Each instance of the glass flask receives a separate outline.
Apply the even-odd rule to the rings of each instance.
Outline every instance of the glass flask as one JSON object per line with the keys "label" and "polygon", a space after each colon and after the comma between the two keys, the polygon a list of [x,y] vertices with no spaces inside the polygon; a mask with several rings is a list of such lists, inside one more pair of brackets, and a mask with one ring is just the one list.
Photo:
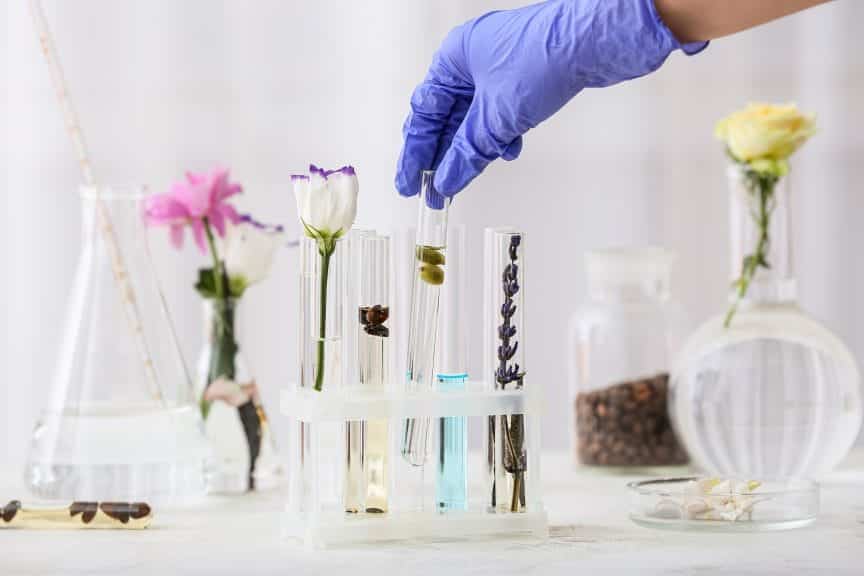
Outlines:
{"label": "glass flask", "polygon": [[[522,391],[525,384],[525,234],[520,231],[505,229],[486,229],[484,240],[484,288],[485,292],[484,321],[484,371],[495,391]],[[502,414],[486,417],[485,431],[488,483],[490,490],[489,509],[494,512],[507,513],[525,512],[526,508],[526,485],[528,478],[527,429],[524,414]]]}
{"label": "glass flask", "polygon": [[670,300],[669,277],[673,256],[662,248],[646,247],[603,250],[586,253],[586,270],[588,285],[588,301],[572,319],[570,348],[573,352],[570,383],[574,455],[579,464],[606,467],[648,467],[686,464],[687,457],[675,436],[670,421],[667,405],[668,392],[670,332],[675,313]]}
{"label": "glass flask", "polygon": [[[439,357],[436,366],[437,389],[442,392],[452,392],[465,391],[468,379],[467,334],[468,327],[465,306],[465,247],[463,226],[448,228],[447,247],[447,268],[449,277],[441,296]],[[436,494],[437,510],[442,511],[467,509],[468,429],[468,418],[464,417],[444,417],[438,419]]]}
{"label": "glass flask", "polygon": [[207,487],[209,492],[235,493],[275,488],[282,482],[284,474],[257,384],[244,354],[243,321],[241,300],[232,298],[224,301],[208,298],[203,301],[203,347],[198,357],[196,392],[210,449],[207,468]]}
{"label": "glass flask", "polygon": [[[759,268],[728,327],[724,326],[725,315],[713,318],[696,330],[681,352],[673,371],[670,399],[674,424],[693,461],[708,472],[751,478],[819,477],[832,469],[847,454],[859,431],[862,415],[859,374],[856,362],[842,341],[798,308],[790,240],[790,196],[786,177],[777,183],[770,206],[769,244],[766,259],[771,268]],[[751,191],[741,170],[734,166],[729,168],[730,196],[730,229],[732,277],[737,277],[745,255],[753,251],[759,236],[757,194]]]}
{"label": "glass flask", "polygon": [[117,190],[86,187],[82,189],[83,247],[72,282],[60,351],[57,355],[52,393],[34,429],[26,475],[27,486],[37,495],[46,499],[140,501],[179,505],[203,494],[207,448],[191,383],[153,269],[142,215],[143,193],[139,190]]}
{"label": "glass flask", "polygon": [[[446,280],[446,249],[448,212],[451,199],[440,194],[434,188],[434,171],[423,171],[421,184],[416,243],[409,328],[406,388],[407,392],[420,392],[433,390],[435,385],[435,367],[439,312],[440,293]],[[403,430],[402,449],[403,458],[412,466],[419,467],[426,463],[431,452],[430,431],[432,418],[413,418],[405,421]]]}

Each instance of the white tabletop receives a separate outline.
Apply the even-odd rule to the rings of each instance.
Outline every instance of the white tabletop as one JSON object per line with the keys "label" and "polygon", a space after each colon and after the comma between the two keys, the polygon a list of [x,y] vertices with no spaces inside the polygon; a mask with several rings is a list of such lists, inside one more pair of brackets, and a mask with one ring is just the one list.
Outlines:
{"label": "white tabletop", "polygon": [[311,551],[280,537],[281,496],[276,494],[211,499],[198,508],[159,514],[150,530],[138,532],[0,530],[0,576],[63,574],[67,576],[82,574],[199,574],[208,576],[250,574],[432,574],[442,576],[469,574],[641,574],[781,574],[864,575],[864,452],[857,452],[849,465],[834,474],[822,488],[822,512],[815,526],[786,532],[732,534],[663,532],[634,526],[628,519],[624,485],[629,478],[572,470],[563,454],[544,456],[545,497],[552,527],[550,540],[517,539],[462,542],[419,542]]}

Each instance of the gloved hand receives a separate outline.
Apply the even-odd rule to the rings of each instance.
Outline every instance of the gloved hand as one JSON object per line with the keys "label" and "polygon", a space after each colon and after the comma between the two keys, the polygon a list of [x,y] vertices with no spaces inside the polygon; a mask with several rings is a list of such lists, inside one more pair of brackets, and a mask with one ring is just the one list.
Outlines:
{"label": "gloved hand", "polygon": [[604,87],[657,70],[673,50],[681,48],[690,55],[699,51],[708,43],[680,45],[655,11],[654,0],[550,0],[523,8],[486,14],[452,30],[434,57],[425,80],[415,90],[411,99],[411,111],[403,127],[404,144],[397,167],[396,186],[402,196],[417,194],[421,170],[436,169],[435,188],[447,197],[456,194],[498,157],[513,161],[521,152],[523,134],[556,112],[585,87]]}

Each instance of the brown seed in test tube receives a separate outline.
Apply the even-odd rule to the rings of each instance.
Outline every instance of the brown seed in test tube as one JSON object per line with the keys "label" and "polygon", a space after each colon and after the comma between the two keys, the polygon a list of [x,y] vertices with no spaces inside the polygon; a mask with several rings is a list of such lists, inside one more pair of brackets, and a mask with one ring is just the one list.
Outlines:
{"label": "brown seed in test tube", "polygon": [[21,502],[17,500],[12,500],[7,505],[2,508],[2,514],[0,516],[4,522],[8,523],[12,521],[21,507]]}
{"label": "brown seed in test tube", "polygon": [[367,310],[366,315],[367,323],[375,325],[380,325],[386,322],[389,317],[389,308],[379,305],[375,305]]}
{"label": "brown seed in test tube", "polygon": [[69,508],[70,517],[74,517],[79,514],[82,514],[82,520],[85,524],[89,524],[95,517],[98,510],[98,502],[73,502]]}
{"label": "brown seed in test tube", "polygon": [[119,521],[124,524],[128,523],[130,519],[139,519],[147,516],[150,512],[149,504],[143,503],[111,502],[105,502],[100,504],[100,508],[106,515]]}

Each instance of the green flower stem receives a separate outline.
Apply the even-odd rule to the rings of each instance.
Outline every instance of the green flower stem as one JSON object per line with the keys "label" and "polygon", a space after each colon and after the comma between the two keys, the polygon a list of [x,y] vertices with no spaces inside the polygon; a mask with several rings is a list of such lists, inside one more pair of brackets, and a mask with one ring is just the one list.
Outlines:
{"label": "green flower stem", "polygon": [[321,257],[320,299],[319,320],[319,338],[317,344],[317,368],[314,387],[315,391],[321,391],[323,387],[325,355],[326,322],[327,300],[327,291],[329,276],[330,259],[334,250],[333,243],[319,242],[319,253]]}
{"label": "green flower stem", "polygon": [[735,300],[730,307],[724,319],[724,327],[728,328],[739,307],[740,302],[746,295],[753,279],[759,268],[770,269],[770,264],[767,259],[770,243],[769,231],[771,215],[773,211],[772,202],[775,188],[778,178],[771,175],[765,175],[750,171],[746,171],[745,176],[748,192],[758,194],[758,212],[753,215],[759,234],[757,244],[753,253],[743,257],[741,275],[732,283],[736,290]]}
{"label": "green flower stem", "polygon": [[213,262],[213,268],[214,282],[217,299],[222,300],[226,300],[227,288],[225,285],[225,279],[223,274],[222,265],[218,253],[211,227],[207,218],[205,217],[202,222],[204,227],[205,233]]}
{"label": "green flower stem", "polygon": [[[211,226],[207,218],[203,218],[203,224],[208,244],[213,261],[213,272],[214,288],[216,296],[213,303],[214,320],[213,333],[214,345],[209,368],[207,386],[221,376],[233,380],[236,374],[236,369],[234,362],[238,348],[234,336],[233,323],[233,311],[230,301],[230,296],[222,264],[219,256]],[[209,402],[204,401],[203,392],[200,401],[202,416],[206,421],[209,412]]]}

